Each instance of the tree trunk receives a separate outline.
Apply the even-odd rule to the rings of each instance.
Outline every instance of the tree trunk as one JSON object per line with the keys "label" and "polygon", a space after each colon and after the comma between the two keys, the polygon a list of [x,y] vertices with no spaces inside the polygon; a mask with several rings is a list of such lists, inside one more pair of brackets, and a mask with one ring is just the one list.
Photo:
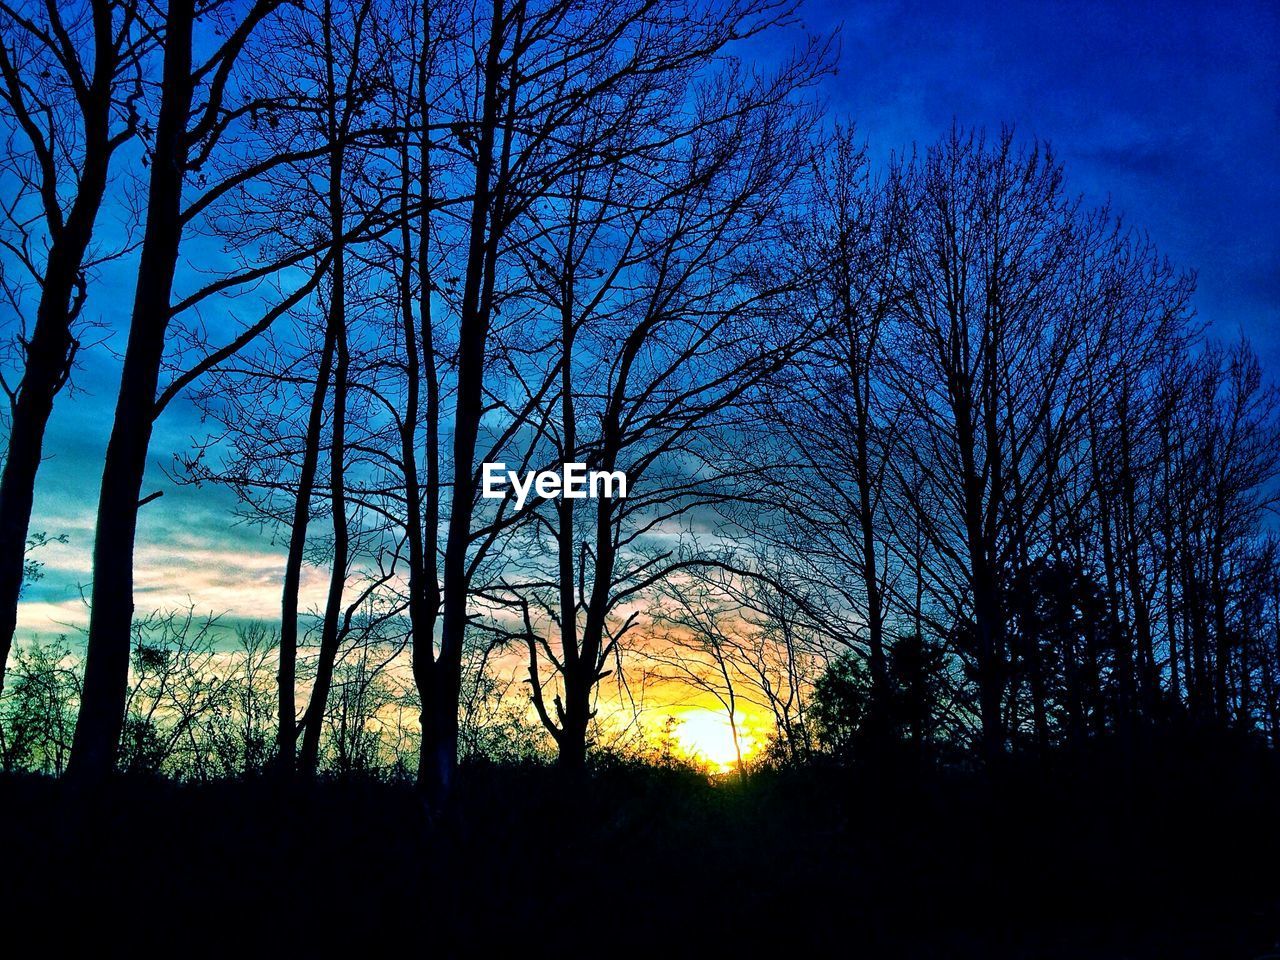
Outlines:
{"label": "tree trunk", "polygon": [[[858,402],[856,435],[856,478],[859,502],[859,524],[862,541],[862,571],[867,600],[867,617],[872,685],[872,733],[874,741],[885,741],[890,735],[892,697],[883,634],[884,614],[876,554],[876,546],[872,500],[873,496],[867,419],[870,415],[868,402]],[[863,388],[861,384],[854,383],[860,399]]]}
{"label": "tree trunk", "polygon": [[3,688],[4,672],[16,627],[17,605],[23,584],[27,541],[37,472],[41,461],[44,434],[55,400],[69,373],[76,342],[70,331],[71,301],[88,235],[78,252],[65,249],[67,242],[60,237],[51,251],[34,331],[26,352],[26,364],[12,416],[8,449],[0,484],[0,692]]}
{"label": "tree trunk", "polygon": [[138,281],[114,422],[106,454],[99,504],[94,554],[94,575],[87,656],[81,701],[68,775],[89,780],[106,778],[114,767],[126,703],[133,605],[133,559],[139,498],[153,422],[156,392],[170,314],[171,295],[181,234],[181,202],[187,155],[186,126],[192,102],[192,36],[195,0],[172,0],[168,7],[161,98],[149,186],[147,222],[139,262]]}
{"label": "tree trunk", "polygon": [[349,354],[345,324],[344,268],[340,251],[335,260],[329,324],[336,338],[337,358],[334,374],[334,403],[330,471],[330,487],[334,542],[330,584],[323,622],[317,671],[308,708],[304,717],[299,765],[305,775],[314,776],[318,766],[320,739],[339,646],[342,636],[342,607],[349,551],[349,532],[346,511],[345,478],[345,434],[347,381],[349,370]]}
{"label": "tree trunk", "polygon": [[[961,462],[964,520],[973,599],[982,747],[981,752],[988,762],[995,761],[1004,754],[1005,742],[1002,708],[1005,686],[1002,651],[1003,645],[1003,620],[984,522],[982,479],[977,470],[975,454],[976,446],[969,404],[963,403],[956,410],[957,437]],[[967,391],[954,391],[956,398],[964,397]]]}
{"label": "tree trunk", "polygon": [[278,693],[277,762],[279,771],[287,777],[294,771],[297,746],[296,703],[296,668],[298,637],[298,617],[300,582],[309,522],[312,496],[318,464],[325,398],[332,371],[336,332],[332,323],[327,323],[308,420],[305,445],[291,527],[282,594],[282,613]]}
{"label": "tree trunk", "polygon": [[112,41],[110,16],[94,7],[96,63],[84,113],[84,154],[74,202],[63,226],[52,231],[34,329],[26,347],[24,368],[11,416],[9,443],[0,482],[0,694],[3,690],[6,665],[16,627],[17,605],[23,584],[27,541],[36,479],[42,457],[43,439],[55,398],[68,379],[78,343],[70,330],[84,296],[83,262],[106,189],[112,144],[109,130],[112,88],[118,61]]}
{"label": "tree trunk", "polygon": [[334,374],[334,400],[330,455],[330,498],[334,538],[330,583],[321,632],[321,640],[317,670],[303,724],[300,768],[308,776],[314,776],[318,766],[320,740],[341,634],[341,616],[349,550],[349,533],[346,512],[345,475],[345,437],[349,363],[346,307],[344,182],[346,106],[340,118],[338,86],[335,77],[332,12],[326,1],[323,20],[323,36],[326,70],[327,119],[326,134],[330,146],[328,162],[328,229],[334,245],[329,303],[326,320],[326,339],[332,338],[337,353]]}
{"label": "tree trunk", "polygon": [[[430,138],[421,138],[418,186],[423,207],[416,247],[418,275],[418,328],[414,325],[412,276],[415,253],[408,219],[402,226],[403,274],[401,292],[402,325],[406,360],[407,394],[401,441],[406,493],[406,525],[410,551],[408,578],[413,674],[421,705],[420,722],[424,733],[420,741],[417,781],[421,788],[428,785],[433,739],[424,732],[434,725],[429,706],[433,692],[435,657],[435,627],[441,605],[437,564],[440,494],[439,443],[439,376],[435,357],[430,259],[431,212],[426,203],[431,193],[431,171]],[[429,7],[423,6],[423,43],[416,73],[419,120],[424,129],[428,125],[430,109],[427,87],[431,29]],[[417,428],[422,398],[421,386],[425,386],[426,458],[425,495],[421,484],[417,460]],[[402,196],[407,207],[410,191],[409,147],[406,142],[402,159]]]}
{"label": "tree trunk", "polygon": [[424,705],[432,720],[424,726],[422,755],[429,759],[426,777],[432,804],[439,807],[451,793],[457,766],[458,706],[470,584],[467,567],[476,486],[474,460],[482,412],[484,370],[500,217],[494,207],[492,175],[499,108],[504,13],[502,0],[494,0],[485,66],[483,105],[469,231],[467,263],[460,320],[453,444],[453,482],[443,574],[443,611],[440,655],[434,666],[431,703]]}

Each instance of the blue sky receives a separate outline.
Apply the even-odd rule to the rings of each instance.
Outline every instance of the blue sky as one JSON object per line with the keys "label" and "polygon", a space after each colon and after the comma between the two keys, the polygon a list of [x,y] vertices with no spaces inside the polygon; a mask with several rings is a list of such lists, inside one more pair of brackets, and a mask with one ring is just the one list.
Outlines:
{"label": "blue sky", "polygon": [[[1255,342],[1273,377],[1280,373],[1280,163],[1280,3],[1012,3],[809,0],[802,13],[815,32],[841,28],[840,69],[821,92],[834,115],[854,121],[877,158],[933,141],[953,123],[996,128],[1012,123],[1022,136],[1049,140],[1066,166],[1071,184],[1093,202],[1110,201],[1132,224],[1146,229],[1175,264],[1199,270],[1198,309],[1219,335],[1233,338],[1241,329]],[[253,528],[228,526],[232,500],[226,491],[173,487],[161,470],[203,429],[188,404],[173,404],[157,427],[145,493],[164,488],[164,498],[144,508],[138,541],[138,611],[182,602],[188,594],[201,608],[269,618],[277,605],[281,550]],[[104,347],[85,355],[76,394],[60,396],[47,441],[32,528],[70,537],[46,550],[47,578],[32,588],[22,613],[20,634],[59,632],[57,624],[83,621],[77,585],[88,582],[98,481],[119,377],[119,359]],[[121,350],[132,296],[132,276],[124,265],[109,268],[91,293],[88,311],[117,332],[109,346]],[[324,577],[318,572],[310,586],[319,597]]]}
{"label": "blue sky", "polygon": [[876,156],[933,140],[955,122],[994,129],[1008,122],[1023,136],[1048,140],[1066,166],[1070,183],[1095,203],[1109,199],[1131,224],[1147,230],[1174,263],[1199,271],[1199,313],[1227,338],[1244,329],[1274,372],[1280,371],[1280,4],[1272,2],[1029,2],[812,0],[803,8],[810,27],[820,31],[842,26],[840,70],[826,90],[831,109],[854,120]]}

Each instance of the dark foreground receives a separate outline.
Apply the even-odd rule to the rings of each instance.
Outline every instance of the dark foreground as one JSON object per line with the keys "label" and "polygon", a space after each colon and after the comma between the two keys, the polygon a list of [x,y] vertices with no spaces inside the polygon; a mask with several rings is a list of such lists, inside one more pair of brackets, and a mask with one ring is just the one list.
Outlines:
{"label": "dark foreground", "polygon": [[747,783],[714,783],[688,773],[628,767],[598,770],[586,784],[566,785],[550,769],[469,770],[449,822],[429,827],[411,788],[397,784],[343,781],[284,791],[265,781],[185,786],[124,779],[91,796],[46,779],[1,779],[0,943],[22,929],[49,947],[84,939],[100,948],[125,940],[142,955],[256,955],[281,944],[286,957],[312,947],[357,946],[362,957],[394,952],[414,956],[806,955],[1029,958],[1256,958],[1280,953],[1280,767],[1274,754],[1233,740],[1182,740],[1057,760],[1048,768],[1014,764],[999,773],[821,769],[758,775]]}

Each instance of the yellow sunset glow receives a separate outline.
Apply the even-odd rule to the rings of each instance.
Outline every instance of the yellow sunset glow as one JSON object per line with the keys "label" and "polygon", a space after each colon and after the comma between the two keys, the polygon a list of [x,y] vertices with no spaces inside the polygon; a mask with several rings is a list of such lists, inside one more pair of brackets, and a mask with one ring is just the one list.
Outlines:
{"label": "yellow sunset glow", "polygon": [[[736,756],[732,728],[724,714],[698,708],[683,714],[675,733],[676,739],[690,757],[705,764],[714,772],[730,772],[736,768]],[[759,748],[758,740],[744,729],[743,719],[739,718],[738,739],[744,761],[749,760]]]}

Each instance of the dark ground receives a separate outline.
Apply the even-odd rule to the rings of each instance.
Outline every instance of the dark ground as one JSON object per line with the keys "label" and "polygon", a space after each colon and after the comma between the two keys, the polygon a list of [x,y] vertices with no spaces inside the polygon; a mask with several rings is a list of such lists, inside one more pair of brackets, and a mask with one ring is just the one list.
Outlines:
{"label": "dark ground", "polygon": [[1014,763],[999,772],[808,769],[714,784],[687,772],[620,766],[599,770],[575,789],[546,769],[481,768],[468,771],[450,820],[429,828],[410,786],[375,782],[327,782],[285,793],[267,781],[189,785],[124,779],[90,795],[43,778],[0,778],[0,956],[20,929],[48,948],[87,937],[97,952],[119,941],[133,945],[132,955],[255,955],[282,944],[281,957],[357,944],[361,956],[780,956],[1060,958],[1256,958],[1280,953],[1280,765],[1275,754],[1230,738],[1183,739],[1057,759],[1048,767]]}

